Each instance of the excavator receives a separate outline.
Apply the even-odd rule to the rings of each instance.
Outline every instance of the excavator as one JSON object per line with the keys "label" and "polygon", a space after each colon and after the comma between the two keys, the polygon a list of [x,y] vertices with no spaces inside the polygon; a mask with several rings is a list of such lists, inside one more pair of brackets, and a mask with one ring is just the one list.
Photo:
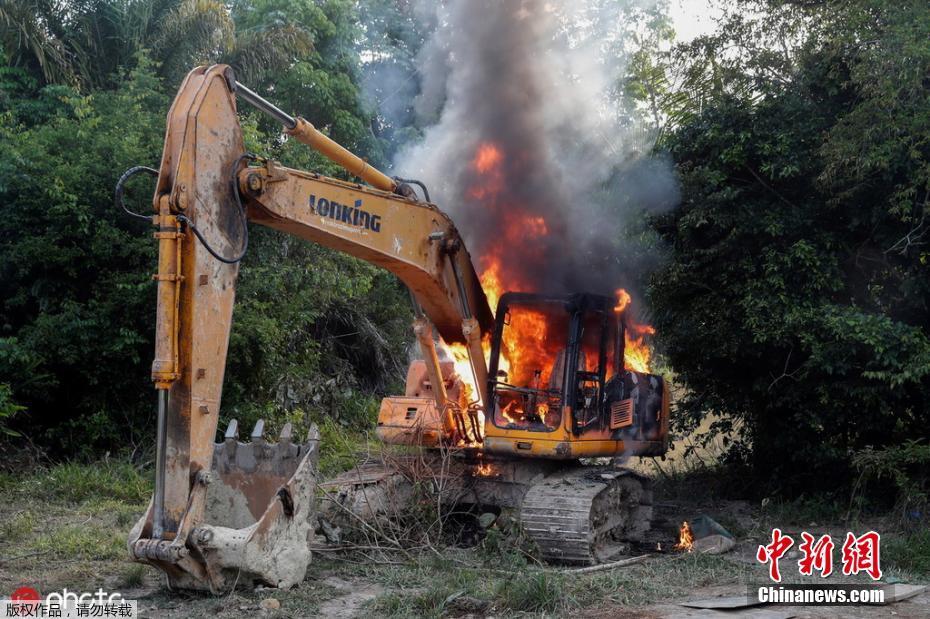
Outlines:
{"label": "excavator", "polygon": [[[547,561],[588,565],[610,559],[623,540],[635,540],[649,528],[652,496],[645,479],[608,459],[663,455],[668,448],[669,393],[663,377],[624,368],[625,315],[610,297],[581,292],[562,296],[517,292],[504,293],[493,312],[462,237],[451,219],[430,201],[424,184],[387,176],[329,138],[303,118],[291,116],[238,82],[228,65],[196,67],[186,76],[169,110],[162,158],[158,170],[139,166],[127,170],[116,185],[115,202],[132,215],[151,221],[158,246],[155,352],[151,375],[158,397],[155,486],[148,509],[132,529],[127,545],[132,559],[162,569],[171,587],[221,592],[243,585],[289,588],[304,579],[318,522],[318,432],[312,427],[304,442],[295,441],[290,423],[284,426],[276,443],[265,440],[264,422],[257,422],[249,441],[241,442],[235,419],[215,445],[239,262],[246,256],[249,223],[263,225],[354,256],[390,271],[409,289],[415,309],[413,329],[421,354],[409,367],[404,395],[383,398],[375,431],[383,443],[451,453],[470,480],[468,501],[517,512],[523,528]],[[238,98],[281,123],[285,133],[337,163],[357,183],[290,168],[245,152],[237,111]],[[151,216],[132,212],[123,201],[127,179],[141,173],[157,176]],[[327,483],[339,487],[335,500],[348,504],[390,476],[391,470],[365,476],[355,472]],[[464,370],[446,350],[456,346],[468,357]],[[520,331],[530,323],[535,328],[531,351]],[[423,198],[411,187],[420,184]]]}

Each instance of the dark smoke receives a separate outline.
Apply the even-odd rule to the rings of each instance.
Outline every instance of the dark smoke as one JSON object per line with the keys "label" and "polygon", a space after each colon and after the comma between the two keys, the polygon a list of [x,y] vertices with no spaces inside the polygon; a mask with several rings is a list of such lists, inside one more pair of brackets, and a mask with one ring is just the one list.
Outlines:
{"label": "dark smoke", "polygon": [[[626,64],[621,45],[605,45],[601,25],[604,19],[618,19],[616,12],[600,14],[600,4],[585,2],[454,0],[438,4],[435,31],[420,52],[421,94],[414,107],[421,118],[437,119],[420,142],[400,152],[394,168],[402,174],[421,178],[430,186],[434,201],[451,215],[464,237],[481,273],[492,254],[502,258],[502,280],[507,287],[553,293],[585,290],[610,294],[619,286],[634,287],[657,254],[637,235],[644,214],[673,207],[679,197],[671,166],[666,160],[643,155],[642,129],[620,126],[616,103],[609,98]],[[502,153],[499,177],[481,175],[473,164],[480,145],[493,143]]]}

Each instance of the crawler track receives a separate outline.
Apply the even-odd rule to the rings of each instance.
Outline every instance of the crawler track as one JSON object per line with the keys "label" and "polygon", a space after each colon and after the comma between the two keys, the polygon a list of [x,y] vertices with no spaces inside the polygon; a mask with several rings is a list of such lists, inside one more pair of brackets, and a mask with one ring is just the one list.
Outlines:
{"label": "crawler track", "polygon": [[648,480],[632,472],[605,467],[576,467],[547,477],[529,489],[524,499],[521,511],[522,528],[537,544],[545,561],[550,562],[576,564],[594,564],[606,561],[623,550],[623,541],[639,541],[649,528],[652,514],[652,493],[648,485]]}

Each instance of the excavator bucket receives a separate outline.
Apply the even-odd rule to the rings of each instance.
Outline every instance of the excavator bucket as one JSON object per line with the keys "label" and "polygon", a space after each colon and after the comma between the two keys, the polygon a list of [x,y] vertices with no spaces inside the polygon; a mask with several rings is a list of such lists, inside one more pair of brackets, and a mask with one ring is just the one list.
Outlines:
{"label": "excavator bucket", "polygon": [[310,558],[309,543],[316,523],[314,498],[319,435],[315,426],[311,429],[304,444],[293,443],[291,424],[285,425],[276,444],[263,439],[263,420],[257,423],[248,442],[239,442],[237,421],[233,420],[227,428],[223,442],[214,446],[211,470],[199,472],[194,476],[187,509],[181,519],[176,535],[163,534],[161,539],[153,538],[154,505],[150,504],[146,513],[137,523],[130,534],[129,551],[134,560],[155,566],[164,571],[172,588],[209,590],[217,594],[234,588],[260,585],[287,588],[303,580]]}

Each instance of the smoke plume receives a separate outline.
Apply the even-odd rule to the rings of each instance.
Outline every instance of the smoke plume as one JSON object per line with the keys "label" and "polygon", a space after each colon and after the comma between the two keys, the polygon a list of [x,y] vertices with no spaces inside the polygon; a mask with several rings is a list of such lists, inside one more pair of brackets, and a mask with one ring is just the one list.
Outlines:
{"label": "smoke plume", "polygon": [[621,2],[452,0],[436,4],[435,28],[416,60],[422,84],[414,108],[422,123],[429,124],[422,140],[401,150],[393,166],[398,173],[426,181],[435,202],[453,217],[477,264],[479,274],[495,268],[504,289],[558,293],[587,291],[611,294],[620,286],[634,286],[656,254],[629,234],[643,214],[673,207],[679,196],[669,162],[645,154],[649,147],[641,126],[623,122],[614,94],[626,64]]}

